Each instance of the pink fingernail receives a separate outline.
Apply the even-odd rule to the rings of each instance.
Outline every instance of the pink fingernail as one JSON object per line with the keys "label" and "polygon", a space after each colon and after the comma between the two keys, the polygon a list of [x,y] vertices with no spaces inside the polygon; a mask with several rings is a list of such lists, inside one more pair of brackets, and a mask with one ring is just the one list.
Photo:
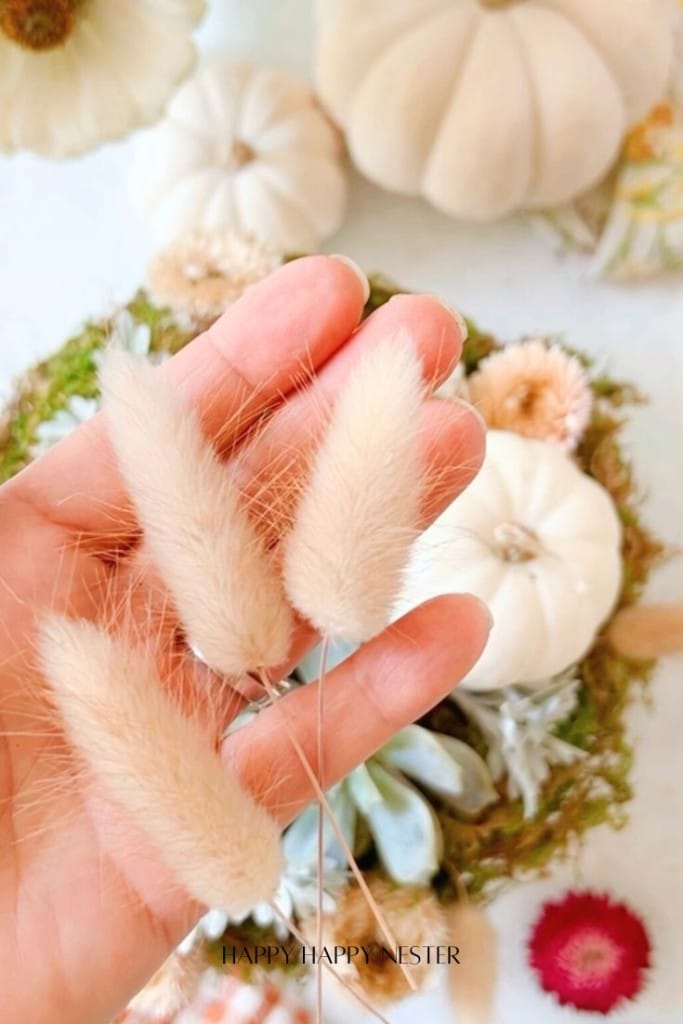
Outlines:
{"label": "pink fingernail", "polygon": [[330,254],[332,258],[344,263],[351,270],[352,270],[362,284],[364,292],[364,304],[370,296],[370,285],[366,274],[356,262],[346,255],[338,254]]}

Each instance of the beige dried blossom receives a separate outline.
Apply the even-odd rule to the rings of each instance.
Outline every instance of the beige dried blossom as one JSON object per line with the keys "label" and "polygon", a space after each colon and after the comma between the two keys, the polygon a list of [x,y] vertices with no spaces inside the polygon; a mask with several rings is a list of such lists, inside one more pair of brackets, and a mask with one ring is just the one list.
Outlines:
{"label": "beige dried blossom", "polygon": [[481,412],[490,428],[506,430],[527,437],[556,441],[568,453],[575,449],[589,421],[592,404],[592,396],[585,371],[579,360],[558,346],[535,338],[513,345],[484,359],[475,373],[468,378],[470,400]]}
{"label": "beige dried blossom", "polygon": [[[335,912],[324,919],[324,946],[331,947],[336,945],[364,947],[368,954],[368,964],[363,957],[355,957],[347,971],[342,965],[338,969],[349,983],[357,983],[370,1003],[387,1005],[408,996],[410,991],[404,972],[408,970],[418,990],[423,989],[433,977],[433,964],[426,962],[426,957],[418,964],[400,966],[396,961],[396,950],[389,950],[377,920],[365,896],[356,885],[350,885],[338,898]],[[431,889],[424,887],[397,885],[380,876],[370,876],[368,880],[371,891],[399,947],[444,945],[449,940],[444,912]],[[304,934],[311,934],[315,928],[315,920],[303,923]]]}
{"label": "beige dried blossom", "polygon": [[253,237],[232,232],[207,232],[197,230],[180,242],[160,252],[150,264],[147,282],[151,297],[157,304],[169,307],[176,313],[202,323],[216,319],[253,284],[263,279],[282,262],[282,256],[264,243]]}

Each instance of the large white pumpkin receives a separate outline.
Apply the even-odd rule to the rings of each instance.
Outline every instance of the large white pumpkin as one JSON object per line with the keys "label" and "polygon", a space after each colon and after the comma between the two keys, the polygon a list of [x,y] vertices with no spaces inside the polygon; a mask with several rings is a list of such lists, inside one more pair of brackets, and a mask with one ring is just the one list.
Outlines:
{"label": "large white pumpkin", "polygon": [[599,181],[615,161],[626,131],[663,96],[670,78],[674,45],[669,0],[317,0],[318,36],[316,62],[317,85],[324,103],[346,130],[351,153],[360,170],[382,186],[405,194],[421,194],[449,214],[470,219],[490,219],[520,208],[540,208],[568,201]]}
{"label": "large white pumpkin", "polygon": [[345,212],[347,185],[341,142],[337,132],[316,103],[308,87],[287,72],[228,61],[221,61],[206,65],[177,91],[164,120],[139,140],[132,173],[132,193],[137,206],[155,228],[159,238],[169,242],[199,227],[213,232],[225,229],[253,235],[284,250],[310,250],[340,226]]}
{"label": "large white pumpkin", "polygon": [[463,682],[473,690],[494,689],[512,684],[541,684],[569,667],[586,653],[615,604],[621,586],[621,527],[613,502],[602,486],[581,471],[556,443],[531,439],[503,431],[490,431],[484,465],[476,479],[417,542],[412,557],[400,611],[441,593],[472,592],[489,605],[495,621],[485,653]]}

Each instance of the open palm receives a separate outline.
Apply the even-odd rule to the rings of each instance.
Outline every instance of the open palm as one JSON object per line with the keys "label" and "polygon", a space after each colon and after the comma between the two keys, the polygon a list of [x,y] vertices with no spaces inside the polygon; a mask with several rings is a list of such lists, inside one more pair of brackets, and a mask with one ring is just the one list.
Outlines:
{"label": "open palm", "polygon": [[[162,962],[202,911],[178,887],[155,844],[110,807],[87,778],[48,704],[34,653],[37,619],[48,609],[100,621],[117,607],[117,593],[133,594],[139,623],[153,623],[167,640],[168,684],[182,686],[203,671],[178,644],[177,623],[152,576],[140,567],[139,533],[100,418],[94,418],[0,490],[0,924],[0,1004],[7,1019],[38,1024],[107,1024]],[[431,297],[398,296],[359,326],[364,300],[362,281],[343,261],[328,257],[311,257],[291,263],[251,290],[208,331],[161,368],[199,412],[207,435],[236,461],[244,490],[282,517],[295,492],[291,479],[302,471],[328,403],[360,349],[404,326],[409,329],[419,348],[426,379],[436,385],[452,370],[463,342],[457,321]],[[395,731],[430,709],[475,662],[489,633],[488,615],[475,598],[442,597],[411,613],[329,676],[326,692],[326,727],[332,737],[325,760],[328,782],[343,775],[383,744]],[[222,743],[223,761],[284,825],[311,799],[311,787],[285,730],[277,727],[277,716],[287,712],[313,764],[316,711],[315,687],[304,687]],[[423,439],[430,472],[423,517],[427,524],[471,480],[483,457],[483,431],[477,416],[465,406],[430,401],[426,406]],[[300,624],[292,659],[298,658],[316,639]],[[240,707],[241,697],[233,690],[224,704],[223,727]],[[268,424],[254,437],[247,429],[258,419]]]}

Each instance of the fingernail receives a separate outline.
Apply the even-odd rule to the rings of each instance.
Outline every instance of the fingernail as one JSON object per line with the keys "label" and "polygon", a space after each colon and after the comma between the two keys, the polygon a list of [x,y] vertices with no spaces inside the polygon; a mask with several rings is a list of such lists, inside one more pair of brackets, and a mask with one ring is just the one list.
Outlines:
{"label": "fingernail", "polygon": [[466,321],[460,312],[448,304],[439,295],[430,295],[437,303],[451,315],[458,325],[463,342],[468,338],[469,332],[468,326]]}
{"label": "fingernail", "polygon": [[490,608],[484,601],[475,595],[471,594],[469,596],[478,603],[489,624],[489,631],[494,627],[495,620]]}
{"label": "fingernail", "polygon": [[468,401],[460,396],[456,396],[451,399],[452,403],[459,406],[475,417],[479,422],[484,432],[488,432],[488,425],[484,417],[479,409]]}
{"label": "fingernail", "polygon": [[338,260],[346,265],[351,270],[352,270],[362,284],[364,293],[364,304],[369,299],[370,293],[370,285],[367,276],[357,263],[348,256],[340,254],[330,254],[332,258]]}

